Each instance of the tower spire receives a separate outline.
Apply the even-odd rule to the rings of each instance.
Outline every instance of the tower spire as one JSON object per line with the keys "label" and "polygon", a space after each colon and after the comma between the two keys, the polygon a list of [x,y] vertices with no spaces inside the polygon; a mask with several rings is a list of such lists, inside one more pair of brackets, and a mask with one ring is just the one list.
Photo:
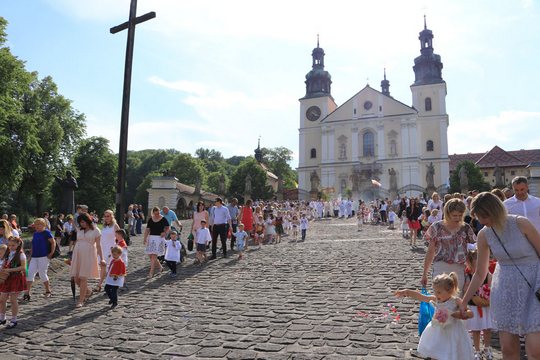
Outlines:
{"label": "tower spire", "polygon": [[426,15],[424,15],[424,29],[419,34],[419,38],[421,45],[421,50],[420,48],[421,55],[414,59],[415,64],[413,68],[415,75],[415,81],[413,85],[422,85],[440,83],[445,81],[442,78],[442,70],[443,66],[440,56],[434,53],[433,44],[433,32],[427,28],[427,24]]}
{"label": "tower spire", "polygon": [[317,34],[317,47],[312,50],[312,69],[306,76],[306,93],[305,98],[313,98],[325,96],[331,96],[331,77],[328,71],[324,71],[324,58],[325,54],[323,49],[320,46],[320,41],[319,34]]}
{"label": "tower spire", "polygon": [[384,68],[384,78],[381,82],[381,89],[383,94],[390,97],[390,90],[389,92],[390,82],[387,80],[386,75],[386,68]]}

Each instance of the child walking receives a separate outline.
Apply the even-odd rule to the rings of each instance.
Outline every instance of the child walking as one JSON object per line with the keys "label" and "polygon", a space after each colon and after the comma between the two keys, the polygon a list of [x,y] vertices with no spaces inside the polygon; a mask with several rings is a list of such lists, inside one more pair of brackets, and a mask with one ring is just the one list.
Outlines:
{"label": "child walking", "polygon": [[409,238],[409,230],[408,219],[406,215],[406,211],[402,211],[401,218],[401,226],[400,226],[402,230],[402,237],[406,239]]}
{"label": "child walking", "polygon": [[17,237],[11,237],[8,241],[8,248],[3,257],[4,262],[1,271],[9,274],[8,278],[0,286],[0,325],[6,324],[6,305],[9,297],[11,305],[12,318],[5,328],[10,329],[17,326],[18,304],[17,298],[20,292],[26,290],[26,279],[25,275],[26,263],[26,257],[22,249],[23,247],[23,243],[21,239]]}
{"label": "child walking", "polygon": [[238,231],[234,234],[236,237],[237,245],[237,249],[239,253],[238,259],[240,260],[243,258],[243,254],[245,243],[246,242],[248,238],[248,234],[244,230],[244,226],[242,223],[238,224]]}
{"label": "child walking", "polygon": [[296,242],[298,237],[298,233],[299,221],[297,216],[295,214],[292,218],[291,224],[292,228],[292,235],[294,239],[295,243]]}
{"label": "child walking", "polygon": [[117,294],[118,288],[123,286],[126,273],[126,266],[121,258],[122,254],[122,248],[118,246],[114,246],[111,250],[112,259],[109,265],[105,282],[105,291],[110,300],[109,303],[111,306],[111,310],[118,306],[118,296]]}
{"label": "child walking", "polygon": [[303,213],[301,216],[300,223],[301,237],[301,241],[305,241],[307,231],[308,227],[308,219],[307,219],[305,214]]}
{"label": "child walking", "polygon": [[181,249],[182,245],[180,241],[178,241],[177,236],[178,236],[177,232],[173,230],[170,234],[170,239],[166,241],[166,250],[164,258],[168,266],[171,271],[170,276],[171,278],[177,276],[177,263],[179,263],[181,259]]}
{"label": "child walking", "polygon": [[[492,360],[493,356],[490,345],[492,332],[490,330],[494,328],[489,305],[489,298],[491,282],[491,274],[489,271],[481,288],[474,294],[473,299],[484,299],[482,306],[479,306],[472,300],[468,303],[474,316],[466,322],[467,328],[472,334],[474,349],[475,347],[475,360],[479,360],[483,358],[486,360]],[[469,286],[472,276],[476,270],[477,254],[477,250],[469,250],[466,256],[467,269],[464,287],[464,294]],[[484,349],[480,352],[480,338],[482,332]]]}
{"label": "child walking", "polygon": [[[396,291],[395,295],[398,297],[410,297],[419,301],[426,302],[432,302],[435,306],[436,311],[431,321],[424,330],[420,338],[418,346],[418,352],[425,357],[429,357],[440,360],[474,360],[474,355],[471,340],[466,328],[459,307],[462,301],[457,297],[458,291],[458,278],[456,273],[453,272],[449,274],[443,274],[436,276],[433,280],[433,289],[434,295],[426,296],[417,291],[406,289]],[[470,318],[474,315],[468,310],[465,318]]]}
{"label": "child walking", "polygon": [[206,250],[209,243],[212,239],[209,230],[206,226],[207,225],[206,220],[202,219],[201,222],[201,227],[197,230],[196,235],[196,248],[197,252],[196,257],[198,262],[201,264],[207,260]]}
{"label": "child walking", "polygon": [[363,215],[362,211],[358,211],[357,216],[357,225],[358,229],[356,230],[359,232],[363,230]]}
{"label": "child walking", "polygon": [[395,222],[397,218],[397,215],[391,207],[390,209],[387,216],[388,218],[389,225],[388,229],[394,230],[395,228]]}

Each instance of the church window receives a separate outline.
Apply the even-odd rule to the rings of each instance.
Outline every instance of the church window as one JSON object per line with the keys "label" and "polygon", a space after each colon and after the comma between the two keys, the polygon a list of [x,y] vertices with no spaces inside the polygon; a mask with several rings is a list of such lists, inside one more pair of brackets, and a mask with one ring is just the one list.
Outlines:
{"label": "church window", "polygon": [[488,176],[488,172],[484,172],[484,176],[487,177]]}
{"label": "church window", "polygon": [[369,131],[363,134],[363,156],[365,157],[374,156],[375,150],[374,151],[375,146],[374,141],[374,134]]}
{"label": "church window", "polygon": [[346,155],[346,145],[345,143],[341,143],[339,146],[339,159],[342,160],[346,160],[347,156]]}
{"label": "church window", "polygon": [[340,186],[340,192],[343,196],[345,193],[347,185],[347,181],[345,179],[341,179]]}
{"label": "church window", "polygon": [[390,155],[397,155],[397,144],[395,140],[390,140]]}
{"label": "church window", "polygon": [[356,116],[357,111],[356,108],[354,108],[353,112]]}
{"label": "church window", "polygon": [[511,171],[511,176],[515,175],[515,171]]}
{"label": "church window", "polygon": [[425,111],[431,111],[432,109],[432,102],[430,97],[426,97],[425,100]]}
{"label": "church window", "polygon": [[428,140],[426,143],[426,151],[434,151],[434,144],[432,140]]}
{"label": "church window", "polygon": [[314,148],[312,148],[310,152],[310,158],[316,158],[316,149]]}

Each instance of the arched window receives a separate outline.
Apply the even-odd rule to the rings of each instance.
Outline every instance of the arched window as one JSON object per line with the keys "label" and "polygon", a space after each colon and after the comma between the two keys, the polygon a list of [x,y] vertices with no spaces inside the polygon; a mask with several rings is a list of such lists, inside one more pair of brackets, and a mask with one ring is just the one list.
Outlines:
{"label": "arched window", "polygon": [[425,100],[425,111],[431,111],[432,109],[432,102],[430,97],[426,97]]}
{"label": "arched window", "polygon": [[426,151],[434,151],[434,144],[432,140],[428,140],[426,143]]}
{"label": "arched window", "polygon": [[310,152],[310,158],[316,158],[316,149],[314,148],[312,148]]}
{"label": "arched window", "polygon": [[374,156],[374,134],[369,131],[363,134],[363,156],[365,157]]}
{"label": "arched window", "polygon": [[397,145],[396,140],[392,140],[394,139],[390,140],[390,155],[397,155]]}
{"label": "arched window", "polygon": [[163,208],[166,204],[166,200],[165,197],[161,196],[160,198],[159,196],[158,202],[158,206],[159,208]]}

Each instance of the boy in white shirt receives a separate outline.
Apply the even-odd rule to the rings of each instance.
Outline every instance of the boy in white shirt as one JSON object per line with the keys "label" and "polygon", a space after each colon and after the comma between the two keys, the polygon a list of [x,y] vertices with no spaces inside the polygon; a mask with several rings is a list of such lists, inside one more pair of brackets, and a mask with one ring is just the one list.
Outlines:
{"label": "boy in white shirt", "polygon": [[170,233],[170,239],[165,241],[166,246],[165,259],[167,265],[171,271],[170,277],[177,277],[177,263],[179,263],[181,259],[180,255],[182,246],[181,242],[177,240],[177,232],[173,230]]}
{"label": "boy in white shirt", "polygon": [[197,252],[196,256],[199,263],[201,264],[207,260],[206,250],[209,243],[212,239],[209,229],[205,226],[207,225],[206,220],[202,219],[201,222],[201,228],[197,230],[196,235],[196,248]]}

